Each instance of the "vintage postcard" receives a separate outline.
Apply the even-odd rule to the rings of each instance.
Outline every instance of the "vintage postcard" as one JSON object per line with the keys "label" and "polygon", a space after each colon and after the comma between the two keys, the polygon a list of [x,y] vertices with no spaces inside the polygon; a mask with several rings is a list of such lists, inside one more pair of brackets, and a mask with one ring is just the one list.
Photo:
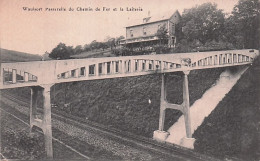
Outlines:
{"label": "vintage postcard", "polygon": [[0,160],[155,160],[260,160],[259,83],[260,82],[259,39],[260,2],[255,0],[100,0],[0,0],[0,149]]}

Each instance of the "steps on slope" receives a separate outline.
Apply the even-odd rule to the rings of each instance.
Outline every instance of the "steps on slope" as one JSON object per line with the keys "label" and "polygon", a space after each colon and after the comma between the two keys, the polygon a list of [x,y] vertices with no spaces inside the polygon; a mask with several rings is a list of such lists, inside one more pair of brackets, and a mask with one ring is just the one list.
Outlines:
{"label": "steps on slope", "polygon": [[[246,71],[248,67],[239,67],[237,71],[233,72],[231,72],[233,71],[228,69],[221,74],[219,80],[209,89],[203,94],[202,98],[198,99],[190,108],[191,118],[191,129],[192,133],[200,126],[204,119],[206,117],[212,112],[217,105],[225,96],[232,88],[236,83],[244,72]],[[175,124],[174,124],[167,130],[170,134],[166,140],[165,141],[179,145],[184,146],[187,144],[183,142],[185,139],[186,135],[184,119],[184,116],[182,115]],[[193,147],[189,147],[187,148],[191,148]]]}

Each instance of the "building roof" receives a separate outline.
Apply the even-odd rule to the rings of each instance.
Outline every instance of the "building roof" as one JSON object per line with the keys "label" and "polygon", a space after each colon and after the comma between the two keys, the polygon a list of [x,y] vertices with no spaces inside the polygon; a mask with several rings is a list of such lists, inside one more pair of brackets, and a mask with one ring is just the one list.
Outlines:
{"label": "building roof", "polygon": [[[168,11],[162,14],[158,15],[154,15],[145,17],[141,19],[133,19],[128,21],[130,22],[128,22],[126,27],[138,26],[139,25],[147,24],[156,22],[170,19],[174,13],[175,14],[176,12],[180,15],[178,11],[178,10],[173,11],[175,12],[169,11]],[[146,23],[145,21],[144,23],[144,19],[147,19]]]}

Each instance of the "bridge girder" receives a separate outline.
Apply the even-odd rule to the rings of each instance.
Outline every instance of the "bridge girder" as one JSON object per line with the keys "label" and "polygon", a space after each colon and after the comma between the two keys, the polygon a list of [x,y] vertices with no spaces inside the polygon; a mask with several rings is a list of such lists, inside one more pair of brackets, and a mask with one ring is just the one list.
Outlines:
{"label": "bridge girder", "polygon": [[1,63],[0,82],[0,89],[21,87],[28,86],[34,86],[38,85],[68,82],[101,79],[123,77],[144,75],[158,73],[162,73],[182,71],[191,70],[222,67],[251,64],[256,56],[259,55],[259,51],[247,49],[248,50],[235,50],[221,51],[207,52],[185,53],[171,54],[149,55],[118,57],[95,58],[87,59],[59,60],[49,61],[20,62],[14,63]]}

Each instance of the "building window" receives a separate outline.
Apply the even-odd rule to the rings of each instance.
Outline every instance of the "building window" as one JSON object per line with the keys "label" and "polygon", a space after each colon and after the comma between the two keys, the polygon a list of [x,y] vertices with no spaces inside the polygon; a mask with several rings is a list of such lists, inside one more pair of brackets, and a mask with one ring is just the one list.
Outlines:
{"label": "building window", "polygon": [[131,37],[133,37],[133,30],[131,28],[130,33]]}
{"label": "building window", "polygon": [[172,34],[175,34],[175,24],[173,22],[172,27]]}
{"label": "building window", "polygon": [[85,67],[81,67],[80,70],[80,76],[85,76]]}
{"label": "building window", "polygon": [[95,73],[95,65],[90,65],[89,68],[89,75],[94,75]]}
{"label": "building window", "polygon": [[175,42],[175,37],[172,37],[172,43],[174,46]]}
{"label": "building window", "polygon": [[146,35],[146,27],[143,27],[143,34]]}

